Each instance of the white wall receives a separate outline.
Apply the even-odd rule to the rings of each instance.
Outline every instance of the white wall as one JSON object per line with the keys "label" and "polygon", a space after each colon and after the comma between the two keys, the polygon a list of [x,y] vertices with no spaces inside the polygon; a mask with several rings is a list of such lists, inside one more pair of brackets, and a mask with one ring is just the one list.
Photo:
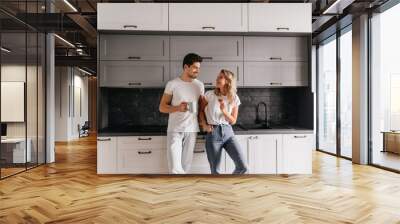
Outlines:
{"label": "white wall", "polygon": [[78,128],[78,124],[82,126],[88,119],[88,77],[82,75],[85,75],[75,68],[69,67],[56,67],[56,80],[55,103],[55,120],[56,126],[55,141],[70,141],[79,138]]}

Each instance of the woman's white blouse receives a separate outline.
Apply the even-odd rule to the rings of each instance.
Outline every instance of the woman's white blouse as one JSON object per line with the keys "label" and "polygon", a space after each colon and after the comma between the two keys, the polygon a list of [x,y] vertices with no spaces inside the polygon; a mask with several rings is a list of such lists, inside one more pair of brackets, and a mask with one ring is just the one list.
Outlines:
{"label": "woman's white blouse", "polygon": [[220,108],[220,104],[218,100],[220,98],[222,98],[229,114],[233,113],[232,112],[233,107],[237,106],[238,107],[241,103],[239,98],[236,94],[232,103],[229,103],[227,96],[217,96],[214,91],[215,90],[210,90],[205,93],[205,97],[208,103],[208,104],[205,109],[205,113],[207,121],[208,124],[213,125],[225,124],[229,124],[229,123],[225,118]]}

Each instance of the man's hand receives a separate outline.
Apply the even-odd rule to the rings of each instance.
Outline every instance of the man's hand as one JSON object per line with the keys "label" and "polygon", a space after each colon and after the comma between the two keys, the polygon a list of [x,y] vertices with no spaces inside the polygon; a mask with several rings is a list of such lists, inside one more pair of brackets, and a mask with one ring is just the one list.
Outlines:
{"label": "man's hand", "polygon": [[189,104],[186,102],[181,102],[179,106],[178,107],[178,111],[180,112],[184,112],[188,111],[187,105]]}
{"label": "man's hand", "polygon": [[213,126],[211,125],[206,124],[202,126],[203,131],[209,133],[211,133],[213,130]]}

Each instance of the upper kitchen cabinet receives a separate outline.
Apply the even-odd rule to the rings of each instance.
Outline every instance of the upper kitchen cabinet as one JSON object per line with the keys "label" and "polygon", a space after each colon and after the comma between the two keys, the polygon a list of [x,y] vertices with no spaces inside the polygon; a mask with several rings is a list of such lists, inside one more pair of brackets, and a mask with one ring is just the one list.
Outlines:
{"label": "upper kitchen cabinet", "polygon": [[170,44],[171,60],[175,60],[182,61],[186,54],[194,52],[200,55],[206,61],[243,61],[243,37],[239,36],[171,36]]}
{"label": "upper kitchen cabinet", "polygon": [[250,36],[244,36],[244,61],[304,61],[308,61],[308,42],[306,37],[272,37]]}
{"label": "upper kitchen cabinet", "polygon": [[311,3],[248,3],[249,11],[249,32],[260,32],[277,33],[281,32],[296,33],[312,33],[312,7]]}
{"label": "upper kitchen cabinet", "polygon": [[165,60],[169,61],[169,49],[168,45],[169,41],[169,36],[143,35],[128,35],[100,35],[100,60]]}
{"label": "upper kitchen cabinet", "polygon": [[190,31],[213,32],[247,32],[248,29],[247,3],[169,3],[169,31]]}
{"label": "upper kitchen cabinet", "polygon": [[168,3],[97,3],[97,24],[98,30],[109,30],[142,31],[168,31]]}
{"label": "upper kitchen cabinet", "polygon": [[285,87],[308,86],[308,64],[305,62],[244,62],[244,85],[247,87]]}
{"label": "upper kitchen cabinet", "polygon": [[163,86],[168,79],[169,64],[168,62],[148,61],[103,61],[100,65],[100,87],[158,87]]}
{"label": "upper kitchen cabinet", "polygon": [[[201,65],[199,74],[198,79],[204,83],[205,87],[211,87],[215,85],[215,81],[222,68],[223,69],[227,69],[234,73],[236,77],[237,84],[238,88],[243,86],[243,62],[202,62]],[[181,61],[173,61],[170,66],[171,68],[171,75],[170,79],[177,77],[181,74],[183,70]]]}

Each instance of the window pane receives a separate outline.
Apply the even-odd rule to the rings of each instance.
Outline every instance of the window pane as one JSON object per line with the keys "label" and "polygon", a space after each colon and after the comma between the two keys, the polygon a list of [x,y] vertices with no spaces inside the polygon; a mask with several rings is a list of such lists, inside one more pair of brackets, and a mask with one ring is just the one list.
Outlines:
{"label": "window pane", "polygon": [[340,70],[341,68],[340,77],[340,104],[341,138],[341,155],[347,157],[352,158],[352,32],[350,31],[343,34],[340,38]]}
{"label": "window pane", "polygon": [[372,66],[371,89],[371,107],[372,159],[372,163],[398,170],[400,170],[400,112],[399,98],[400,94],[400,65],[399,61],[400,43],[400,34],[399,30],[393,27],[398,27],[398,21],[400,21],[400,4],[380,14],[375,15],[372,19]]}
{"label": "window pane", "polygon": [[327,152],[336,153],[336,40],[334,40],[322,45],[318,49],[318,63],[319,67],[318,78],[318,144],[319,149]]}

